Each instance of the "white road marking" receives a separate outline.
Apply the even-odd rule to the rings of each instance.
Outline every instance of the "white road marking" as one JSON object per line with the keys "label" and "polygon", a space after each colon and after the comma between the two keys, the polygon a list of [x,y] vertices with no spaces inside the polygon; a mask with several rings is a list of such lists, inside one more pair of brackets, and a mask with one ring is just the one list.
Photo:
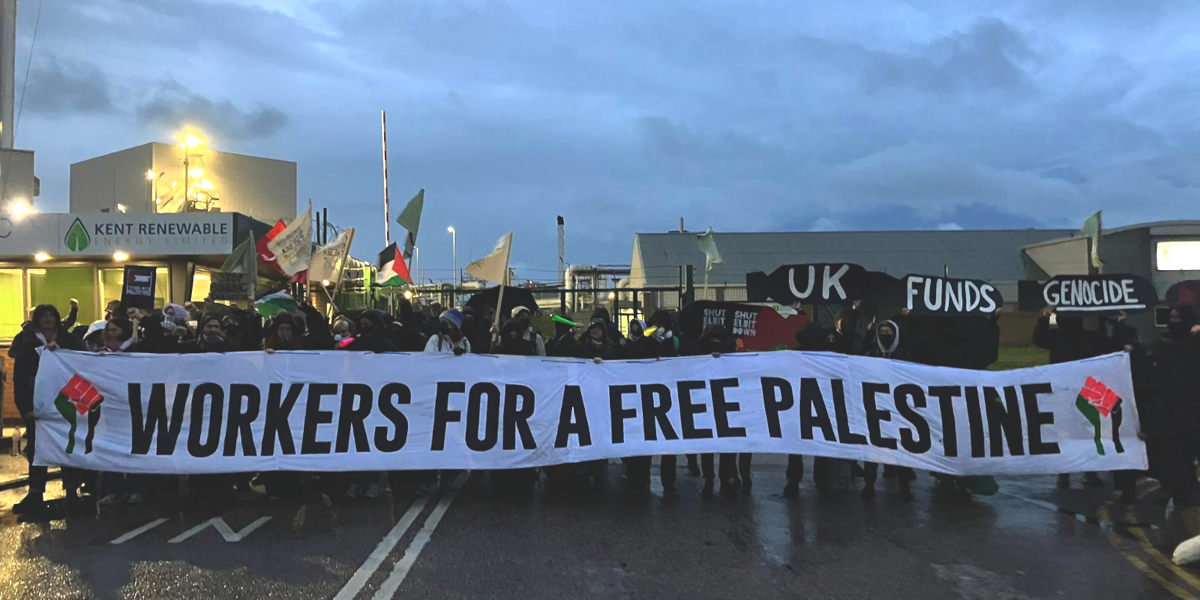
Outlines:
{"label": "white road marking", "polygon": [[185,541],[210,526],[217,530],[226,542],[239,542],[270,520],[271,516],[261,517],[248,525],[240,531],[234,531],[224,519],[218,516],[205,521],[169,540],[168,543],[176,544]]}
{"label": "white road marking", "polygon": [[110,541],[109,543],[115,545],[124,543],[135,538],[140,535],[165,523],[169,520],[165,518],[158,518],[147,523],[120,536]]}
{"label": "white road marking", "polygon": [[399,562],[374,596],[374,600],[391,600],[401,585],[422,551],[431,539],[433,533],[463,484],[471,472],[468,471],[459,476],[453,483],[454,491],[443,497],[431,513],[425,523],[415,536]]}
{"label": "white road marking", "polygon": [[430,496],[422,496],[415,501],[391,530],[385,536],[360,567],[334,598],[334,600],[351,600],[359,593],[387,556],[412,525],[428,502]]}

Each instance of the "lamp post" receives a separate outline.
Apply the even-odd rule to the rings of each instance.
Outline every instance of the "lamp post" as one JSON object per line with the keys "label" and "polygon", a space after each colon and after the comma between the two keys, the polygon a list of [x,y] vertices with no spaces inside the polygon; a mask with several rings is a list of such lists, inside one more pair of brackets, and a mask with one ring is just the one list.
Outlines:
{"label": "lamp post", "polygon": [[204,141],[193,133],[189,132],[184,135],[180,146],[183,150],[184,154],[183,164],[184,168],[184,181],[185,179],[183,210],[186,211],[190,200],[190,159],[193,154],[193,149],[203,145]]}
{"label": "lamp post", "polygon": [[452,236],[452,259],[453,275],[456,288],[462,285],[459,280],[459,276],[457,266],[456,233],[456,229],[452,226],[448,226],[447,230]]}
{"label": "lamp post", "polygon": [[145,175],[147,182],[148,192],[151,196],[150,201],[152,205],[152,211],[157,214],[159,200],[157,190],[158,180],[166,174],[165,171],[160,173],[156,176],[152,168],[146,170]]}

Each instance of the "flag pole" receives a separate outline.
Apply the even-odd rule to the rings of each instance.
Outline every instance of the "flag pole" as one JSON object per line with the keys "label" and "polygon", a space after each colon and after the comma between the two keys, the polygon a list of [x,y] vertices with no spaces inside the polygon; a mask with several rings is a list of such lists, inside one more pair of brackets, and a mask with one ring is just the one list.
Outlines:
{"label": "flag pole", "polygon": [[386,116],[386,111],[381,109],[382,152],[383,179],[384,207],[385,245],[390,245],[391,241],[390,236],[390,204],[388,184],[388,168],[387,145]]}
{"label": "flag pole", "polygon": [[509,280],[509,261],[511,250],[511,241],[510,239],[509,254],[505,255],[506,260],[505,264],[493,321],[492,345],[500,343],[500,330],[501,314],[505,289]]}

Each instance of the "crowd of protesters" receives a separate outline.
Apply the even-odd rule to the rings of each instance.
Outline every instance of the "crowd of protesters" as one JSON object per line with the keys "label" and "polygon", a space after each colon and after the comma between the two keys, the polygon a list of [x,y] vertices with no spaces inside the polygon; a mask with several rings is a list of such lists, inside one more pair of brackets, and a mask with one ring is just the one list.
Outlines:
{"label": "crowd of protesters", "polygon": [[[15,402],[25,423],[26,453],[30,459],[28,495],[12,508],[18,514],[45,515],[47,469],[31,465],[37,442],[33,418],[33,383],[38,368],[40,347],[109,353],[130,352],[169,354],[246,351],[331,350],[386,352],[490,353],[511,355],[572,357],[591,360],[652,359],[688,355],[720,356],[737,350],[736,340],[720,325],[709,325],[692,340],[681,333],[671,313],[657,310],[647,321],[630,320],[623,335],[605,308],[597,308],[586,323],[574,328],[560,324],[548,340],[534,329],[534,311],[523,305],[509,310],[498,328],[493,309],[422,307],[416,310],[406,301],[392,314],[375,309],[337,314],[331,321],[309,304],[265,320],[253,310],[205,302],[202,306],[169,304],[160,311],[146,311],[110,303],[103,319],[87,325],[75,325],[78,308],[74,300],[66,320],[53,305],[38,305],[11,345]],[[1059,316],[1049,306],[1033,329],[1033,343],[1049,351],[1051,362],[1071,361],[1116,351],[1130,352],[1142,439],[1147,441],[1151,475],[1179,505],[1200,505],[1195,468],[1200,448],[1200,328],[1196,313],[1188,306],[1173,307],[1164,336],[1144,342],[1122,316],[1098,319],[1095,329],[1085,328],[1082,318]],[[209,504],[259,494],[285,501],[299,501],[309,489],[338,499],[379,498],[389,486],[412,485],[421,494],[451,485],[457,474],[437,471],[326,473],[279,472],[179,477],[87,472],[63,467],[61,477],[68,509],[88,509],[92,500],[102,506],[140,503],[162,497]],[[983,369],[995,361],[999,338],[998,317],[916,317],[903,312],[889,318],[867,317],[857,301],[838,312],[829,328],[811,322],[796,335],[795,349],[855,354],[948,367]],[[489,472],[492,485],[504,491],[531,491],[540,481],[551,490],[603,490],[607,481],[605,460],[586,463]],[[747,493],[752,487],[751,454],[687,455],[686,473],[703,478],[702,495]],[[836,481],[863,479],[862,497],[874,496],[878,473],[876,464],[814,457],[812,479],[818,494],[827,494]],[[653,456],[625,458],[625,491],[636,496],[650,493]],[[677,496],[678,456],[659,456],[663,497]],[[783,497],[797,497],[805,464],[802,456],[789,456]],[[912,499],[913,469],[884,466],[884,479],[894,479],[903,499]],[[962,496],[972,492],[972,479],[936,475],[935,489]],[[1113,480],[1124,502],[1135,502],[1137,472],[1117,472]],[[1085,486],[1104,485],[1093,473],[1083,476]],[[1070,486],[1069,475],[1063,474],[1058,485]]]}

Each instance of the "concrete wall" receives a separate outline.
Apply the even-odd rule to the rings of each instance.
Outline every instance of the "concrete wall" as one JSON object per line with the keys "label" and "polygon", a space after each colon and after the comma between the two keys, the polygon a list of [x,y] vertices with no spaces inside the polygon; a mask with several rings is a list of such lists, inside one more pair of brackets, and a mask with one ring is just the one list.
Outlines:
{"label": "concrete wall", "polygon": [[2,197],[0,197],[0,205],[6,205],[15,198],[34,204],[35,188],[34,165],[34,152],[26,150],[0,149],[0,188],[2,188]]}
{"label": "concrete wall", "polygon": [[[219,199],[214,204],[220,212],[237,212],[265,222],[273,223],[279,219],[290,220],[296,216],[297,198],[296,164],[292,162],[216,151],[205,147],[193,150],[188,162],[188,171],[201,170],[199,175],[185,175],[184,152],[178,145],[151,143],[76,163],[71,166],[70,199],[71,212],[97,212],[116,209],[116,203],[125,204],[130,212],[153,212],[155,195],[163,200],[163,212],[178,212],[182,204],[184,185],[197,186],[205,179],[211,183],[211,194]],[[154,173],[157,181],[147,181],[146,174],[148,169]]]}
{"label": "concrete wall", "polygon": [[146,170],[153,167],[151,144],[147,144],[72,164],[70,168],[70,212],[116,212],[118,203],[126,205],[129,212],[142,213],[153,212],[152,194],[145,177]]}

